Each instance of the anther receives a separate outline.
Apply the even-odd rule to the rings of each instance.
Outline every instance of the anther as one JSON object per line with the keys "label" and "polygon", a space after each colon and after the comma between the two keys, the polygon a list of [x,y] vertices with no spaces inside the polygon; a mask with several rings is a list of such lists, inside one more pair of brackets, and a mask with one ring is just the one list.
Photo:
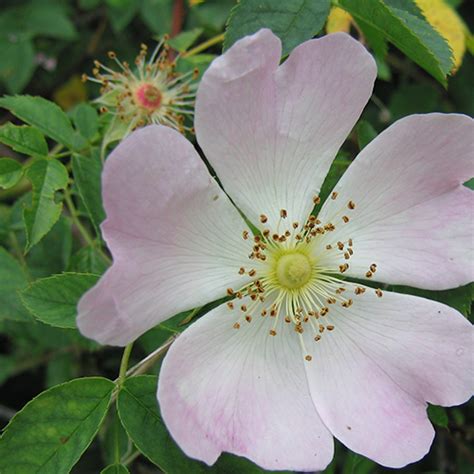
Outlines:
{"label": "anther", "polygon": [[234,329],[239,329],[240,327],[240,325],[237,321],[233,326]]}
{"label": "anther", "polygon": [[375,273],[377,268],[377,265],[374,263],[370,265],[370,271],[373,273]]}
{"label": "anther", "polygon": [[350,247],[354,246],[353,245],[353,240],[350,238],[348,241],[349,248]]}
{"label": "anther", "polygon": [[321,323],[319,326],[319,332],[322,333],[324,332],[325,328]]}
{"label": "anther", "polygon": [[277,334],[275,330],[271,329],[269,332],[270,335],[272,336],[276,336],[276,334]]}
{"label": "anther", "polygon": [[333,297],[331,297],[327,299],[327,303],[330,304],[334,304],[336,303],[336,299]]}
{"label": "anther", "polygon": [[355,205],[355,204],[352,200],[348,202],[348,205],[347,205],[350,210],[354,210],[356,206]]}
{"label": "anther", "polygon": [[237,272],[241,275],[245,274],[245,269],[244,267],[240,267],[239,271]]}
{"label": "anther", "polygon": [[333,245],[330,244],[326,245],[326,249],[329,250],[333,249],[332,248],[332,246]]}
{"label": "anther", "polygon": [[287,218],[287,210],[283,209],[281,209],[280,212],[280,217],[283,218]]}
{"label": "anther", "polygon": [[266,223],[268,220],[267,216],[263,214],[261,214],[260,217],[260,222],[262,223]]}
{"label": "anther", "polygon": [[356,287],[354,291],[355,294],[358,295],[362,294],[366,291],[365,288],[361,287]]}
{"label": "anther", "polygon": [[327,325],[326,328],[328,331],[332,331],[334,329],[334,325]]}
{"label": "anther", "polygon": [[233,308],[234,310],[234,306],[233,302],[227,302],[227,304],[228,308],[232,310]]}
{"label": "anther", "polygon": [[374,274],[370,271],[367,271],[365,275],[367,278],[371,278],[373,275]]}
{"label": "anther", "polygon": [[344,258],[347,260],[350,259],[350,255],[351,256],[349,252],[345,252],[344,254]]}
{"label": "anther", "polygon": [[240,309],[241,309],[242,312],[246,312],[247,310],[247,309],[246,305],[241,305]]}
{"label": "anther", "polygon": [[380,299],[383,295],[383,293],[381,289],[377,289],[376,288],[375,293]]}
{"label": "anther", "polygon": [[109,51],[107,54],[110,59],[115,59],[116,57],[116,53],[112,51]]}
{"label": "anther", "polygon": [[267,311],[265,309],[261,311],[261,316],[264,317],[267,315]]}
{"label": "anther", "polygon": [[234,295],[234,292],[232,288],[227,288],[227,295],[232,296]]}
{"label": "anther", "polygon": [[320,335],[316,335],[314,338],[314,339],[317,343],[321,338],[321,336]]}
{"label": "anther", "polygon": [[339,269],[340,273],[343,273],[347,271],[349,267],[349,264],[346,263],[344,264],[339,265]]}
{"label": "anther", "polygon": [[346,308],[350,307],[353,303],[353,300],[351,299],[347,299],[349,300],[345,301],[342,303],[341,304],[342,307]]}
{"label": "anther", "polygon": [[245,318],[245,320],[249,323],[252,321],[252,317],[250,315],[246,315]]}
{"label": "anther", "polygon": [[268,229],[264,229],[262,233],[264,237],[268,237],[270,233],[270,230]]}
{"label": "anther", "polygon": [[332,200],[335,200],[337,198],[338,194],[338,192],[334,192],[336,191],[332,192],[331,197]]}
{"label": "anther", "polygon": [[322,307],[320,310],[320,314],[321,316],[325,316],[329,311],[329,308],[325,307]]}
{"label": "anther", "polygon": [[247,240],[249,236],[249,232],[246,230],[244,230],[242,234],[243,239],[246,240]]}
{"label": "anther", "polygon": [[317,205],[321,202],[321,198],[320,197],[316,195],[316,196],[313,197],[313,202],[316,206]]}
{"label": "anther", "polygon": [[312,360],[312,356],[310,355],[306,355],[305,358],[306,361],[310,361]]}
{"label": "anther", "polygon": [[346,216],[342,216],[342,219],[344,223],[348,223],[349,221],[349,217]]}
{"label": "anther", "polygon": [[256,271],[255,269],[251,269],[248,274],[249,274],[250,277],[252,277],[256,275]]}
{"label": "anther", "polygon": [[291,318],[288,316],[287,315],[284,319],[286,323],[290,323],[291,322]]}
{"label": "anther", "polygon": [[293,228],[296,229],[299,227],[299,223],[297,222],[293,222],[292,225]]}
{"label": "anther", "polygon": [[338,241],[337,243],[338,249],[342,251],[344,248],[344,244],[342,242]]}

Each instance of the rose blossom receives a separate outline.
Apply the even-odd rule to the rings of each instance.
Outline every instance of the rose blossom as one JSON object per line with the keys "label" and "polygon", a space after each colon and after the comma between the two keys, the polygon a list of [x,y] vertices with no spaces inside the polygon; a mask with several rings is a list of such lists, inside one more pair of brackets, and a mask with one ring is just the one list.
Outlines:
{"label": "rose blossom", "polygon": [[[401,467],[426,455],[435,434],[426,414],[427,402],[448,407],[468,401],[473,389],[472,325],[453,308],[424,298],[384,291],[349,281],[345,277],[438,290],[456,287],[472,281],[472,193],[461,184],[473,176],[474,128],[471,118],[455,114],[414,115],[400,120],[378,136],[356,158],[315,217],[310,214],[331,163],[370,96],[377,71],[373,59],[360,44],[343,33],[301,43],[280,67],[281,42],[267,29],[239,41],[208,68],[198,89],[195,124],[198,142],[233,203],[213,179],[192,145],[180,133],[163,126],[150,126],[135,132],[117,147],[105,164],[103,190],[107,218],[102,231],[115,260],[112,266],[80,302],[78,324],[83,334],[103,343],[125,345],[168,317],[228,295],[230,299],[205,315],[183,332],[164,359],[157,393],[164,421],[174,439],[188,456],[213,464],[223,450],[247,457],[266,469],[323,470],[333,458],[333,435],[352,450],[388,467]],[[259,230],[254,234],[233,205]]]}

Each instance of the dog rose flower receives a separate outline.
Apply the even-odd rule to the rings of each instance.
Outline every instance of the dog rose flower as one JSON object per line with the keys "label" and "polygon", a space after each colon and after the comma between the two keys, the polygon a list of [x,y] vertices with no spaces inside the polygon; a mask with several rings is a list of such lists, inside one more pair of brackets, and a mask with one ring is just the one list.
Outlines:
{"label": "dog rose flower", "polygon": [[[193,147],[181,134],[167,127],[153,125],[134,132],[116,148],[105,164],[103,190],[107,219],[103,225],[104,236],[115,260],[111,268],[80,301],[78,323],[81,333],[105,344],[124,345],[175,314],[226,296],[228,300],[195,322],[173,344],[161,367],[158,394],[162,415],[172,436],[187,455],[212,465],[224,450],[248,458],[266,469],[323,470],[333,458],[333,435],[351,449],[385,466],[401,467],[426,455],[435,434],[426,414],[427,402],[448,407],[466,402],[473,392],[473,328],[454,308],[423,298],[390,292],[353,282],[366,280],[438,290],[460,286],[472,281],[472,192],[462,184],[473,176],[474,125],[469,117],[453,114],[414,115],[400,120],[378,136],[356,158],[315,217],[311,213],[331,163],[371,95],[377,69],[372,58],[358,42],[341,33],[301,43],[280,66],[281,47],[279,39],[266,29],[243,39],[212,63],[202,79],[197,95],[195,125],[198,142],[226,192],[221,189]],[[253,233],[241,213],[253,224]]]}

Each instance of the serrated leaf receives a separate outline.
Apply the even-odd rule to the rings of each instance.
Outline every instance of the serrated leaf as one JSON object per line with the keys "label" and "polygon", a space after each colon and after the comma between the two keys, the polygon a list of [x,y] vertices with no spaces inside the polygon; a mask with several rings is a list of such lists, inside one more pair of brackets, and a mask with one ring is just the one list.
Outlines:
{"label": "serrated leaf", "polygon": [[100,474],[129,474],[129,471],[126,466],[119,464],[115,464],[109,466],[102,470]]}
{"label": "serrated leaf", "polygon": [[66,168],[59,161],[42,159],[35,162],[27,169],[26,174],[27,178],[31,181],[33,190],[32,204],[31,208],[24,208],[23,217],[26,229],[27,241],[25,249],[27,251],[36,244],[49,232],[60,216],[62,209],[62,203],[55,203],[55,193],[66,188],[68,183],[68,173]]}
{"label": "serrated leaf", "polygon": [[0,127],[0,142],[8,146],[15,151],[30,156],[46,156],[48,153],[48,147],[45,139],[42,133],[37,129],[35,127],[23,125],[24,126],[18,126],[11,123],[7,123]]}
{"label": "serrated leaf", "polygon": [[97,112],[94,107],[86,103],[81,103],[75,107],[72,115],[74,123],[77,129],[82,136],[88,140],[90,140],[97,134],[99,126],[99,120]]}
{"label": "serrated leaf", "polygon": [[446,410],[442,406],[429,405],[427,411],[430,421],[438,426],[446,428],[449,422],[448,416]]}
{"label": "serrated leaf", "polygon": [[54,103],[41,97],[29,96],[6,96],[0,99],[0,107],[6,108],[13,114],[25,122],[36,127],[47,136],[71,149],[80,149],[84,144],[84,140],[79,140],[72,127],[70,120],[61,108]]}
{"label": "serrated leaf", "polygon": [[23,174],[23,170],[22,166],[18,161],[8,158],[0,158],[0,188],[8,189],[16,185],[21,178]]}
{"label": "serrated leaf", "polygon": [[132,439],[138,449],[150,460],[168,474],[179,474],[190,471],[194,474],[205,473],[243,472],[247,474],[270,472],[261,469],[246,459],[227,454],[222,454],[214,466],[209,467],[202,463],[188,458],[175,443],[167,431],[159,412],[156,396],[157,376],[138,376],[127,379],[118,395],[117,404],[120,418],[128,434]]}
{"label": "serrated leaf", "polygon": [[99,275],[103,274],[109,265],[101,254],[94,248],[89,246],[90,247],[84,247],[80,249],[72,256],[68,270],[69,272],[87,273],[91,273]]}
{"label": "serrated leaf", "polygon": [[100,225],[105,218],[105,213],[102,202],[101,183],[102,163],[100,159],[99,153],[93,153],[92,156],[73,155],[72,166],[76,186],[83,203],[89,215],[98,235],[100,235]]}
{"label": "serrated leaf", "polygon": [[90,274],[68,273],[64,273],[47,278],[36,280],[27,288],[21,292],[21,299],[26,308],[38,319],[43,322],[52,326],[63,328],[76,328],[77,304],[81,296],[98,281],[99,276]]}
{"label": "serrated leaf", "polygon": [[337,4],[351,14],[357,22],[364,22],[382,35],[411,59],[423,68],[441,83],[446,86],[446,78],[452,68],[453,60],[451,51],[447,43],[442,37],[424,18],[419,9],[413,0],[338,0]]}
{"label": "serrated leaf", "polygon": [[29,402],[11,421],[1,439],[0,446],[0,472],[20,474],[40,473],[45,474],[67,474],[78,460],[94,438],[108,409],[114,384],[105,378],[93,377],[74,380],[47,390]]}
{"label": "serrated leaf", "polygon": [[20,321],[29,321],[31,317],[23,306],[20,299],[18,292],[24,289],[28,284],[27,276],[24,270],[18,261],[12,256],[2,247],[0,247],[0,320],[8,319]]}
{"label": "serrated leaf", "polygon": [[283,2],[276,2],[272,0],[241,0],[233,9],[229,18],[224,43],[224,50],[228,49],[233,43],[244,36],[254,33],[264,27],[269,28],[282,40],[283,48],[283,55],[287,54],[297,45],[311,38],[323,28],[329,12],[331,0],[287,0]]}

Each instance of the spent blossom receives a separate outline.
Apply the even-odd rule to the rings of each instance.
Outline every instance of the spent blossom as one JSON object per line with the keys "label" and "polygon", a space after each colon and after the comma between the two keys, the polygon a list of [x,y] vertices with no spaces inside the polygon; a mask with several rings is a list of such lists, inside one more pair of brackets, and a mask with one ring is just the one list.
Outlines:
{"label": "spent blossom", "polygon": [[[426,455],[435,434],[426,414],[427,402],[447,406],[464,403],[473,394],[473,326],[455,309],[428,299],[383,290],[386,283],[436,290],[456,287],[472,281],[472,192],[461,184],[473,176],[474,126],[471,118],[455,114],[413,115],[396,122],[361,151],[315,216],[312,212],[331,163],[370,98],[376,75],[376,65],[363,46],[342,32],[302,43],[281,66],[281,44],[277,37],[265,29],[238,42],[208,68],[197,92],[195,127],[199,145],[219,177],[225,192],[213,179],[191,143],[173,129],[151,125],[132,134],[116,148],[104,165],[103,192],[107,217],[102,230],[115,262],[79,303],[78,326],[85,335],[105,344],[124,345],[175,314],[227,296],[226,301],[188,327],[172,346],[163,363],[159,379],[158,398],[165,423],[174,439],[187,455],[212,465],[224,450],[248,458],[266,469],[323,470],[333,458],[333,435],[349,448],[386,466],[401,467]],[[252,231],[240,214],[253,224]]]}
{"label": "spent blossom", "polygon": [[126,136],[134,129],[150,124],[161,124],[169,126],[181,132],[193,130],[186,122],[186,117],[192,118],[196,86],[193,82],[197,76],[197,69],[184,73],[176,72],[176,66],[179,56],[171,58],[166,36],[157,45],[147,61],[148,47],[143,44],[132,68],[127,62],[118,60],[116,53],[110,50],[108,57],[116,63],[117,71],[95,60],[94,64],[93,77],[83,76],[83,80],[89,80],[101,84],[101,95],[96,101],[101,107],[102,112],[110,112],[114,117],[115,121],[112,128],[122,125],[125,130],[121,136]]}

